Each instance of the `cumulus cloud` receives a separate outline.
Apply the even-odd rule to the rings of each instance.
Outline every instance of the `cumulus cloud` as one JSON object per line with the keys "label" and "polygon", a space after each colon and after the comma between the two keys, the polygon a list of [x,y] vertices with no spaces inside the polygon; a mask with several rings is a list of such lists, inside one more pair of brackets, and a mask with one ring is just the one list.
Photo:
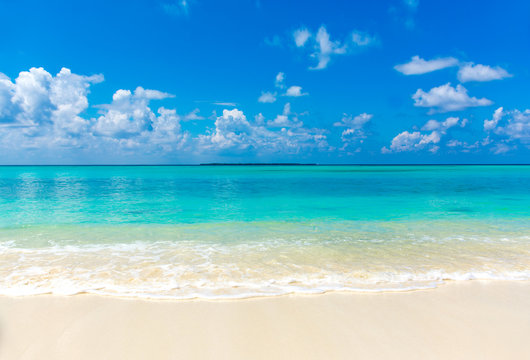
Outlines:
{"label": "cumulus cloud", "polygon": [[504,115],[503,108],[504,107],[499,107],[499,108],[495,110],[493,115],[492,120],[484,120],[484,129],[485,131],[489,131],[495,128],[500,120],[503,116]]}
{"label": "cumulus cloud", "polygon": [[[373,118],[372,114],[363,113],[355,116],[344,114],[341,120],[332,124],[336,127],[345,127],[341,134],[341,139],[343,143],[341,150],[345,150],[355,142],[358,141],[362,143],[367,136],[365,125]],[[360,147],[356,150],[360,152]]]}
{"label": "cumulus cloud", "polygon": [[293,36],[297,47],[303,47],[307,42],[311,36],[311,34],[308,29],[304,28],[301,28],[294,31]]}
{"label": "cumulus cloud", "polygon": [[430,60],[425,60],[417,56],[413,56],[408,63],[401,64],[394,66],[394,69],[406,75],[416,75],[423,74],[439,70],[450,67],[457,66],[459,62],[456,58],[450,57],[441,58],[437,58]]}
{"label": "cumulus cloud", "polygon": [[184,116],[183,120],[202,120],[206,118],[204,117],[199,115],[200,109],[196,108],[195,109],[191,111],[191,112]]}
{"label": "cumulus cloud", "polygon": [[277,93],[275,92],[262,92],[259,98],[258,97],[258,102],[263,103],[273,103],[276,101],[276,97]]}
{"label": "cumulus cloud", "polygon": [[453,127],[458,125],[463,128],[467,123],[467,120],[456,117],[450,117],[443,121],[429,120],[421,129],[421,131],[415,131],[411,132],[407,131],[403,131],[393,138],[389,148],[383,147],[381,150],[382,153],[418,151],[419,150],[426,149],[431,152],[437,152],[440,148],[439,144],[443,136],[447,134],[448,130]]}
{"label": "cumulus cloud", "polygon": [[180,118],[177,114],[175,109],[168,109],[161,107],[157,110],[158,116],[154,117],[151,127],[151,131],[141,134],[140,142],[148,145],[147,148],[149,148],[149,145],[154,145],[162,149],[163,151],[168,152],[181,149],[189,138],[189,134],[181,131]]}
{"label": "cumulus cloud", "polygon": [[[309,95],[307,92],[303,92],[301,86],[294,85],[288,87],[286,91],[281,94],[282,96],[293,97],[299,97]],[[274,91],[275,92],[269,91],[262,91],[262,92],[258,99],[258,102],[263,103],[274,103],[277,99],[278,92]],[[279,72],[275,78],[275,87],[279,89],[286,89],[285,79],[285,75],[283,72]]]}
{"label": "cumulus cloud", "polygon": [[223,149],[237,147],[244,149],[250,146],[250,141],[252,130],[251,126],[243,112],[237,109],[229,110],[223,110],[223,115],[218,117],[215,122],[215,129],[212,134],[204,135],[199,135],[199,139],[203,145],[209,148]]}
{"label": "cumulus cloud", "polygon": [[513,76],[504,69],[498,66],[496,67],[492,67],[485,65],[468,63],[461,67],[458,72],[458,79],[462,82],[478,81],[481,82],[504,79],[505,78]]}
{"label": "cumulus cloud", "polygon": [[41,153],[47,152],[55,158],[62,157],[67,149],[78,149],[88,154],[95,152],[116,155],[126,150],[141,146],[143,154],[158,150],[178,149],[188,135],[181,132],[179,117],[174,109],[168,109],[161,107],[154,111],[149,107],[149,101],[166,99],[172,95],[160,91],[146,89],[139,87],[133,92],[121,89],[115,92],[111,104],[91,107],[99,110],[99,115],[95,118],[87,116],[84,112],[90,107],[87,96],[91,85],[103,81],[103,76],[99,75],[85,76],[72,73],[69,69],[63,68],[55,77],[42,68],[32,68],[20,73],[13,83],[6,75],[0,75],[0,122],[9,127],[9,131],[5,131],[0,134],[0,147],[14,151],[14,149],[27,149]]}
{"label": "cumulus cloud", "polygon": [[460,151],[467,152],[474,149],[485,148],[494,154],[504,154],[522,147],[530,149],[530,109],[524,110],[507,110],[502,107],[498,107],[493,113],[491,119],[484,120],[483,127],[487,136],[481,140],[469,143],[463,141],[453,140],[447,143],[447,147],[458,148]]}
{"label": "cumulus cloud", "polygon": [[294,123],[289,119],[290,111],[290,103],[286,103],[283,110],[282,114],[277,115],[274,119],[275,120],[269,120],[266,124],[270,127],[293,127]]}
{"label": "cumulus cloud", "polygon": [[317,60],[317,64],[308,69],[317,70],[325,69],[333,56],[351,53],[353,49],[367,47],[377,43],[377,37],[361,31],[353,31],[345,41],[332,40],[325,26],[321,26],[314,35],[308,29],[304,27],[294,31],[293,36],[295,44],[298,48],[305,48],[308,43],[312,51],[309,55]]}
{"label": "cumulus cloud", "polygon": [[[255,122],[249,122],[242,111],[235,109],[233,110],[223,110],[223,115],[218,117],[215,122],[215,128],[210,131],[210,133],[198,136],[199,146],[199,151],[226,150],[230,150],[232,153],[240,151],[253,151],[257,153],[297,153],[304,149],[311,149],[315,148],[324,149],[329,149],[324,131],[317,129],[308,129],[301,126],[294,128],[283,127],[275,131],[271,130],[263,125],[264,120],[262,116],[259,119],[259,123]],[[284,113],[290,113],[290,109],[284,109]]]}
{"label": "cumulus cloud", "polygon": [[10,78],[0,72],[0,119],[8,119],[13,111],[14,104],[12,100],[14,93],[16,85],[12,82]]}
{"label": "cumulus cloud", "polygon": [[335,122],[333,125],[337,127],[346,127],[354,129],[361,129],[363,126],[365,124],[373,118],[373,114],[363,113],[354,117],[350,115],[346,114],[344,114],[340,122]]}
{"label": "cumulus cloud", "polygon": [[274,119],[267,122],[267,127],[278,127],[287,128],[302,127],[303,123],[299,120],[297,114],[293,114],[291,111],[291,107],[290,103],[286,103],[283,109],[282,114],[277,115]]}
{"label": "cumulus cloud", "polygon": [[84,76],[73,74],[69,69],[63,68],[55,77],[42,68],[32,68],[28,71],[22,71],[13,83],[5,74],[0,74],[0,122],[9,123],[18,127],[34,128],[24,132],[28,135],[35,135],[51,127],[63,136],[67,136],[79,133],[87,128],[88,120],[78,116],[88,108],[88,101],[87,96],[91,85],[103,81],[103,75]]}
{"label": "cumulus cloud", "polygon": [[101,106],[103,114],[97,118],[93,128],[95,132],[101,135],[118,138],[126,138],[146,130],[150,130],[153,122],[157,117],[148,105],[151,100],[160,100],[173,96],[156,90],[151,90],[138,87],[134,92],[120,89],[114,93],[112,104]]}
{"label": "cumulus cloud", "polygon": [[[268,121],[261,112],[250,121],[240,109],[224,109],[221,117],[214,114],[214,127],[193,137],[181,127],[181,121],[203,119],[198,108],[180,117],[176,110],[165,106],[168,99],[174,96],[165,92],[139,87],[133,90],[121,89],[114,92],[111,103],[90,106],[87,96],[91,85],[104,80],[101,75],[85,76],[72,73],[69,69],[63,69],[55,76],[40,68],[33,68],[28,71],[22,71],[14,81],[0,73],[0,148],[4,153],[39,154],[39,160],[46,151],[52,161],[69,156],[75,163],[81,155],[85,159],[104,159],[108,162],[126,160],[134,162],[154,156],[158,159],[179,154],[221,154],[226,150],[230,154],[250,151],[256,154],[275,154],[280,156],[316,150],[328,152],[331,148],[327,142],[326,130],[306,127],[296,114],[291,111],[290,104],[286,104],[281,114]],[[280,73],[275,80],[278,88],[284,86],[284,75]],[[289,92],[295,95],[304,94],[300,89]],[[156,102],[165,100],[164,106],[155,106]]]}
{"label": "cumulus cloud", "polygon": [[51,114],[51,119],[54,125],[57,130],[72,134],[78,134],[86,129],[89,123],[87,120],[78,115],[83,112],[89,107],[87,96],[90,85],[96,83],[103,81],[103,76],[99,75],[89,76],[82,76],[72,73],[69,69],[63,68],[51,83],[50,88],[50,101],[55,107]]}
{"label": "cumulus cloud", "polygon": [[431,112],[445,112],[462,110],[469,107],[487,106],[493,103],[490,99],[482,98],[470,97],[463,86],[459,84],[455,88],[449,83],[433,88],[427,92],[423,91],[422,89],[418,89],[412,98],[415,101],[414,106],[421,107],[427,107],[431,108]]}
{"label": "cumulus cloud", "polygon": [[285,80],[285,74],[282,72],[280,72],[276,75],[275,80],[275,86],[278,88],[284,88],[285,86],[284,82]]}
{"label": "cumulus cloud", "polygon": [[429,145],[432,145],[429,150],[432,152],[436,152],[440,147],[433,145],[440,142],[440,134],[435,131],[429,134],[423,134],[417,131],[413,132],[404,131],[393,138],[390,146],[390,150],[385,147],[382,150],[383,153],[393,152],[416,151],[424,148]]}
{"label": "cumulus cloud", "polygon": [[488,142],[493,145],[492,151],[496,153],[503,153],[513,149],[516,149],[518,144],[520,144],[530,149],[530,109],[522,111],[517,109],[509,111],[507,111],[500,107],[494,112],[491,120],[484,120],[484,130],[489,133]]}
{"label": "cumulus cloud", "polygon": [[292,97],[299,97],[308,95],[308,93],[306,93],[302,92],[302,87],[298,86],[290,86],[287,90],[285,94],[285,96]]}

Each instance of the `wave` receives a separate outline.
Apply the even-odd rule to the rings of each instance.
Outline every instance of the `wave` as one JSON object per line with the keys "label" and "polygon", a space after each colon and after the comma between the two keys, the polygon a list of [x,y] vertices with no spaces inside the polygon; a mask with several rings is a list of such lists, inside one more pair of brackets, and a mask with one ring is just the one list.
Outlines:
{"label": "wave", "polygon": [[36,248],[22,247],[13,241],[0,243],[0,295],[19,296],[45,294],[68,295],[87,293],[112,296],[163,299],[219,299],[285,295],[294,293],[311,294],[335,291],[375,292],[400,291],[434,288],[447,281],[488,280],[530,280],[530,243],[525,235],[517,238],[470,239],[454,238],[435,241],[354,242],[340,241],[332,243],[309,239],[271,239],[267,242],[235,243],[198,243],[194,241],[168,242],[164,241],[124,243],[120,244],[56,245]]}

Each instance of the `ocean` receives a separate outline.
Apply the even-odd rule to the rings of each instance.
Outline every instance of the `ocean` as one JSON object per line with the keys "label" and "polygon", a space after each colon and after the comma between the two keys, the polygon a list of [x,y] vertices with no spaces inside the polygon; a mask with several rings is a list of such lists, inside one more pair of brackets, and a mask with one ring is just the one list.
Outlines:
{"label": "ocean", "polygon": [[530,166],[275,166],[0,166],[0,295],[71,294],[89,293],[117,296],[169,299],[230,298],[333,291],[400,291],[437,287],[448,281],[467,281],[476,279],[530,280]]}

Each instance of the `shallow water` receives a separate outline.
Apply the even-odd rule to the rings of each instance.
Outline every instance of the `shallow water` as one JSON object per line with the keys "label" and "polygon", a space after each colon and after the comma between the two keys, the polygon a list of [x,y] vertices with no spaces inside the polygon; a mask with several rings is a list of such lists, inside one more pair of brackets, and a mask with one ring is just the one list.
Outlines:
{"label": "shallow water", "polygon": [[446,280],[491,279],[530,279],[530,166],[164,166],[146,167],[136,166],[62,167],[0,167],[0,294],[17,295],[44,293],[70,294],[83,292],[146,297],[190,298],[240,297],[298,292],[319,292],[337,289],[367,291],[401,290],[436,286]]}

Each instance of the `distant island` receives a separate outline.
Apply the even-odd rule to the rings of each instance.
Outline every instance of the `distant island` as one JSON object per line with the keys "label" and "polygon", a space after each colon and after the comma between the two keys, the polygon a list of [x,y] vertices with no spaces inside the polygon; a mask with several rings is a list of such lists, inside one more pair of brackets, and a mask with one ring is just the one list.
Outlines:
{"label": "distant island", "polygon": [[314,163],[201,163],[200,166],[275,166],[279,165],[290,166],[315,166],[318,164]]}

